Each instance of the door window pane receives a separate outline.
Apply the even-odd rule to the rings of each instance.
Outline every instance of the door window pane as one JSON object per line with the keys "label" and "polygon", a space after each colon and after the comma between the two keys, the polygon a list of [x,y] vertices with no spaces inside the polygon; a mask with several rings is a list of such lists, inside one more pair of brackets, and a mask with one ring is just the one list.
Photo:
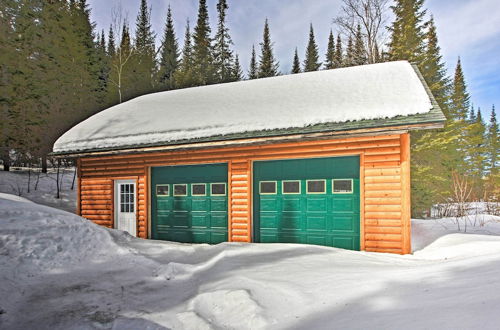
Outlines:
{"label": "door window pane", "polygon": [[187,184],[174,184],[174,196],[187,196]]}
{"label": "door window pane", "polygon": [[260,194],[276,194],[277,191],[276,186],[277,185],[276,181],[261,181],[260,184]]}
{"label": "door window pane", "polygon": [[163,184],[161,185],[157,185],[156,188],[156,195],[159,196],[169,196],[169,185],[167,184]]}
{"label": "door window pane", "polygon": [[119,190],[120,212],[125,213],[133,213],[134,211],[135,200],[134,189],[134,184],[120,184]]}
{"label": "door window pane", "polygon": [[283,185],[282,190],[283,188],[283,194],[300,194],[300,181],[296,180],[297,181],[283,181]]}
{"label": "door window pane", "polygon": [[225,196],[226,194],[226,184],[224,183],[212,183],[211,186],[211,195],[214,196]]}
{"label": "door window pane", "polygon": [[333,193],[352,193],[353,191],[353,180],[351,179],[334,179],[333,182]]}
{"label": "door window pane", "polygon": [[191,192],[192,196],[205,196],[206,194],[206,185],[204,184],[192,184],[191,187]]}
{"label": "door window pane", "polygon": [[326,185],[325,180],[308,180],[307,183],[307,193],[311,194],[324,194],[326,191]]}

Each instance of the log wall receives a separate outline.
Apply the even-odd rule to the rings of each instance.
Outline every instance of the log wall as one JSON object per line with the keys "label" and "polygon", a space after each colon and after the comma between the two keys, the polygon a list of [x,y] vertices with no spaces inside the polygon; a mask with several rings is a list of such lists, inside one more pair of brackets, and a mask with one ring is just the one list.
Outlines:
{"label": "log wall", "polygon": [[78,209],[81,215],[99,224],[113,228],[113,182],[117,179],[135,179],[138,187],[137,218],[139,237],[147,238],[149,229],[149,168],[155,166],[199,164],[204,163],[228,163],[229,220],[228,235],[230,241],[250,242],[252,235],[252,176],[251,169],[253,160],[263,160],[354,155],[360,155],[361,213],[361,249],[368,251],[402,253],[411,253],[410,238],[409,133],[388,135],[342,138],[337,139],[242,146],[237,148],[225,147],[163,152],[85,157],[78,159],[78,173],[80,178],[79,205]]}

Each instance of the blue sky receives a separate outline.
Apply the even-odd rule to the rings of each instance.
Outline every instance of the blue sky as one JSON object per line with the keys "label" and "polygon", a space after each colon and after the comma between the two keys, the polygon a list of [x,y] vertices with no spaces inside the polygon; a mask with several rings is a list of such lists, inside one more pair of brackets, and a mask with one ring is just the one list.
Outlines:
{"label": "blue sky", "polygon": [[[474,106],[482,108],[483,116],[490,114],[492,103],[496,105],[498,115],[500,112],[500,0],[427,0],[425,4],[429,14],[434,15],[443,56],[451,77],[459,55],[461,59]],[[248,68],[252,44],[256,46],[256,51],[261,40],[264,20],[268,17],[276,56],[279,60],[282,73],[290,71],[294,48],[298,46],[299,54],[302,61],[308,36],[309,24],[313,23],[321,55],[325,53],[329,29],[336,31],[331,19],[338,14],[341,0],[229,0],[228,23],[235,48],[245,72]],[[195,25],[199,0],[148,0],[148,4],[152,7],[152,26],[157,35],[157,45],[161,38],[166,16],[167,6],[171,5],[175,22],[177,35],[181,44],[187,17],[191,22],[191,26]],[[111,22],[112,10],[120,5],[133,30],[140,0],[87,0],[92,9],[92,19],[97,25],[98,30],[105,29],[106,33]],[[208,0],[210,20],[215,30],[217,0]]]}

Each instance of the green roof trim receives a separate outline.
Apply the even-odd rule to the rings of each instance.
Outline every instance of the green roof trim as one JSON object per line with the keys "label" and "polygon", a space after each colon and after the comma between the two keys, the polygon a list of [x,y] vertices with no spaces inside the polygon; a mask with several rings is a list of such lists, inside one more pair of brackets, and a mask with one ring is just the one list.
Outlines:
{"label": "green roof trim", "polygon": [[360,129],[381,128],[399,126],[403,126],[423,124],[429,124],[433,129],[435,125],[445,124],[446,118],[434,97],[417,66],[413,63],[411,64],[422,84],[430,99],[432,106],[431,110],[425,113],[403,116],[398,116],[390,118],[372,119],[332,123],[325,123],[303,127],[292,127],[284,129],[264,130],[213,136],[201,138],[170,141],[105,148],[88,149],[79,151],[77,150],[70,152],[54,152],[50,154],[55,156],[64,155],[81,154],[97,152],[126,150],[127,149],[178,145],[209,142],[217,142],[235,140],[248,138],[277,137],[289,135],[349,131]]}

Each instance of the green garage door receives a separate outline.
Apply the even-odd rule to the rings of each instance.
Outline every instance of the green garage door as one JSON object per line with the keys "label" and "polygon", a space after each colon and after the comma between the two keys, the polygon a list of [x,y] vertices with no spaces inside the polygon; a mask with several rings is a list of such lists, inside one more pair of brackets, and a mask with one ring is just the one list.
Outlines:
{"label": "green garage door", "polygon": [[151,189],[152,238],[157,239],[189,243],[205,243],[216,244],[227,240],[228,211],[227,196],[227,164],[210,164],[208,165],[155,167],[151,169]]}
{"label": "green garage door", "polygon": [[274,242],[316,244],[355,250],[360,250],[360,233],[359,157],[349,157],[304,159],[258,162],[254,162],[254,242]]}

